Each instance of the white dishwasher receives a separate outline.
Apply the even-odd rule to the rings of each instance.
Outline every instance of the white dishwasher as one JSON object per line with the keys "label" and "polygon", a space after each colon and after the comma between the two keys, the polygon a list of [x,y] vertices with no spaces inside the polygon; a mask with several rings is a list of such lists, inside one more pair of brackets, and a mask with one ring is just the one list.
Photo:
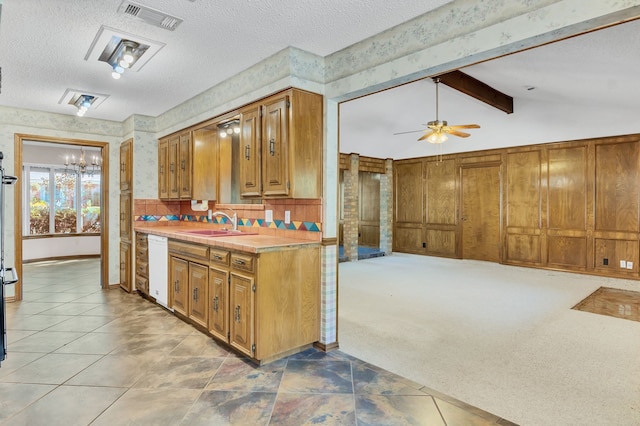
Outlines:
{"label": "white dishwasher", "polygon": [[149,287],[149,292],[151,296],[155,298],[157,303],[171,310],[168,305],[168,238],[149,234],[148,237],[148,247]]}

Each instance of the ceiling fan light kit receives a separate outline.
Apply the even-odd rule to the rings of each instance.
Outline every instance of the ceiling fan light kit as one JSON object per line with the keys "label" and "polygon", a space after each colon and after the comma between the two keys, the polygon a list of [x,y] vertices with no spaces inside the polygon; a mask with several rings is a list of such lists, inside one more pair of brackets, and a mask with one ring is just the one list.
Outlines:
{"label": "ceiling fan light kit", "polygon": [[[425,140],[433,144],[440,144],[448,140],[448,135],[452,135],[465,138],[471,135],[465,132],[460,131],[460,129],[469,129],[480,128],[480,126],[476,124],[456,125],[449,126],[447,121],[443,120],[439,120],[439,97],[438,86],[440,82],[439,77],[434,77],[433,80],[436,86],[436,119],[427,123],[425,133],[417,140],[420,141]],[[396,134],[407,133],[411,133],[409,132],[396,133]]]}

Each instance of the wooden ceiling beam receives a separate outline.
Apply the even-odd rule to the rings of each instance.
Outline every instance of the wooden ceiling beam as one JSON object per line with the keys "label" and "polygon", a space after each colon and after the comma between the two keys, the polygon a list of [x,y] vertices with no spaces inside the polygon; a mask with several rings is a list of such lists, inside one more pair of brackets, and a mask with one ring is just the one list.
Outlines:
{"label": "wooden ceiling beam", "polygon": [[440,82],[448,86],[479,100],[508,114],[513,113],[513,98],[466,74],[458,70],[456,70],[433,78],[440,78]]}

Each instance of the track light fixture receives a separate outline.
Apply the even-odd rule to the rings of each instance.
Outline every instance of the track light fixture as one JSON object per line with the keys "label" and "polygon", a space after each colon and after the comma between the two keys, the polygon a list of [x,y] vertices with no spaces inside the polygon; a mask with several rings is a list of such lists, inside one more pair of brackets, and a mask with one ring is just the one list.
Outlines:
{"label": "track light fixture", "polygon": [[74,102],[74,106],[78,107],[77,116],[82,117],[86,112],[92,105],[96,98],[91,95],[86,95],[84,94],[79,96],[77,100]]}
{"label": "track light fixture", "polygon": [[142,46],[138,43],[130,40],[122,39],[117,45],[107,62],[112,66],[112,77],[115,79],[120,79],[125,70],[132,67],[135,63],[146,50],[149,46]]}
{"label": "track light fixture", "polygon": [[233,120],[228,122],[224,123],[218,125],[219,135],[222,138],[236,134],[240,133],[240,124],[239,120]]}

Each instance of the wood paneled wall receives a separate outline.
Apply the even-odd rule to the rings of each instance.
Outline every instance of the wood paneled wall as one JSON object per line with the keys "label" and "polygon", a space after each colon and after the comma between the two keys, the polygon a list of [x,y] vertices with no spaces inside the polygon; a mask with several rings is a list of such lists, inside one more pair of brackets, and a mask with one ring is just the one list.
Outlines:
{"label": "wood paneled wall", "polygon": [[[501,263],[597,274],[616,277],[639,278],[640,244],[640,134],[546,144],[443,156],[441,161],[433,157],[394,161],[394,251],[459,258],[472,257],[474,243],[486,232],[498,233],[497,259]],[[478,181],[471,185],[470,179],[494,179],[486,182],[494,182],[498,171],[499,211],[494,214],[484,207],[475,212],[469,206],[482,206],[481,200],[488,196],[478,192]],[[479,198],[476,204],[462,198],[465,193]],[[466,220],[491,222],[470,227]],[[481,168],[484,172],[466,173],[469,167]],[[482,250],[492,252],[493,244]],[[485,258],[490,259],[492,254],[487,252]]]}

